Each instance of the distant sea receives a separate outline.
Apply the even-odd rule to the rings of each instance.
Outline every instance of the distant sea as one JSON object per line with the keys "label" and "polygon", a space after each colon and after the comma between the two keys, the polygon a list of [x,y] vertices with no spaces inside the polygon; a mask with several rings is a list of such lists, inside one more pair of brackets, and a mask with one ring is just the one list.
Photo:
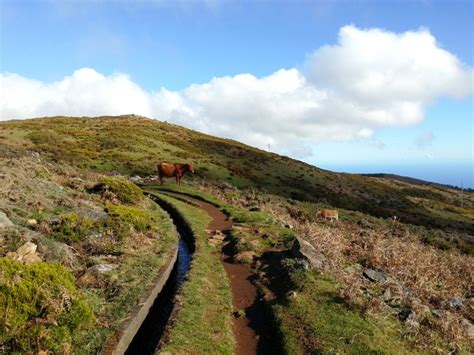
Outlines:
{"label": "distant sea", "polygon": [[422,164],[416,165],[412,164],[402,165],[341,165],[319,164],[318,167],[337,172],[356,173],[360,174],[371,173],[388,173],[411,177],[433,182],[467,188],[474,188],[474,162],[467,164],[457,164],[449,163],[441,165],[436,164]]}

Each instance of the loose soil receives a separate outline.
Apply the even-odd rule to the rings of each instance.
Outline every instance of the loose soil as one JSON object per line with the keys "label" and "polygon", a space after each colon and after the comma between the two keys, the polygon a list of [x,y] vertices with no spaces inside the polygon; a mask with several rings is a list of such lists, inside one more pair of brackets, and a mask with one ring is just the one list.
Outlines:
{"label": "loose soil", "polygon": [[[233,332],[237,343],[236,354],[240,355],[257,354],[276,354],[279,352],[271,338],[271,321],[266,318],[263,300],[258,297],[256,287],[251,281],[254,277],[251,272],[249,266],[244,264],[234,263],[232,257],[221,252],[220,259],[227,273],[230,280],[233,297],[233,305],[235,312],[233,322]],[[197,205],[211,216],[212,220],[208,226],[210,233],[218,231],[225,232],[232,228],[232,223],[226,215],[212,204],[183,194],[173,193],[166,192],[167,194],[177,196],[190,202]],[[245,312],[238,312],[240,310]]]}

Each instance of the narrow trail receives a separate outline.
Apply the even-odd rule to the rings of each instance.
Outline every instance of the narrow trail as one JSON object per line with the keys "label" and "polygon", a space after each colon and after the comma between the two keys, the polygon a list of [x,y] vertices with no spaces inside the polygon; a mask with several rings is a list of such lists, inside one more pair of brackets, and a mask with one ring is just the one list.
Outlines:
{"label": "narrow trail", "polygon": [[[232,257],[221,251],[220,258],[230,280],[233,298],[233,306],[235,310],[243,310],[245,313],[233,319],[233,332],[237,343],[236,354],[240,355],[257,354],[275,354],[279,353],[274,341],[271,340],[270,326],[271,322],[265,319],[265,312],[263,302],[257,295],[257,288],[251,281],[253,276],[250,270],[249,266],[233,262]],[[217,232],[226,232],[232,228],[232,223],[226,215],[216,207],[209,203],[185,194],[170,192],[166,192],[166,194],[184,199],[198,206],[209,214],[212,219],[207,228],[210,234]]]}

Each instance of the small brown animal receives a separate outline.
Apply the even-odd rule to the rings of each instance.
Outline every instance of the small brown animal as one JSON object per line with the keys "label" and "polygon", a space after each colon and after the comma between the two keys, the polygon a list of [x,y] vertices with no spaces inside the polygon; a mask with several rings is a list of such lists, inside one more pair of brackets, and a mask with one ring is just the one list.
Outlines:
{"label": "small brown animal", "polygon": [[157,165],[159,178],[162,186],[163,184],[163,177],[176,177],[176,182],[179,186],[182,178],[186,172],[190,172],[194,174],[194,169],[192,163],[187,164],[175,163],[169,163],[163,162]]}
{"label": "small brown animal", "polygon": [[316,214],[317,217],[321,217],[325,219],[329,219],[331,222],[334,221],[338,221],[338,211],[336,210],[325,209],[318,211]]}

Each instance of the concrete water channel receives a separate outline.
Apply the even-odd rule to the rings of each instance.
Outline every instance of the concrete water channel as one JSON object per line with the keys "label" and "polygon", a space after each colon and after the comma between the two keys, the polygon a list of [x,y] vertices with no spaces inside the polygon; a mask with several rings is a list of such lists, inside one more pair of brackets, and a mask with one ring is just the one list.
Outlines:
{"label": "concrete water channel", "polygon": [[190,266],[195,247],[194,242],[194,237],[191,230],[176,209],[168,203],[162,200],[157,196],[150,194],[146,195],[155,202],[169,214],[173,221],[179,236],[178,253],[177,259],[169,278],[150,309],[148,314],[127,349],[126,354],[154,354],[158,349],[160,342],[167,327],[176,305],[176,297],[184,281]]}

